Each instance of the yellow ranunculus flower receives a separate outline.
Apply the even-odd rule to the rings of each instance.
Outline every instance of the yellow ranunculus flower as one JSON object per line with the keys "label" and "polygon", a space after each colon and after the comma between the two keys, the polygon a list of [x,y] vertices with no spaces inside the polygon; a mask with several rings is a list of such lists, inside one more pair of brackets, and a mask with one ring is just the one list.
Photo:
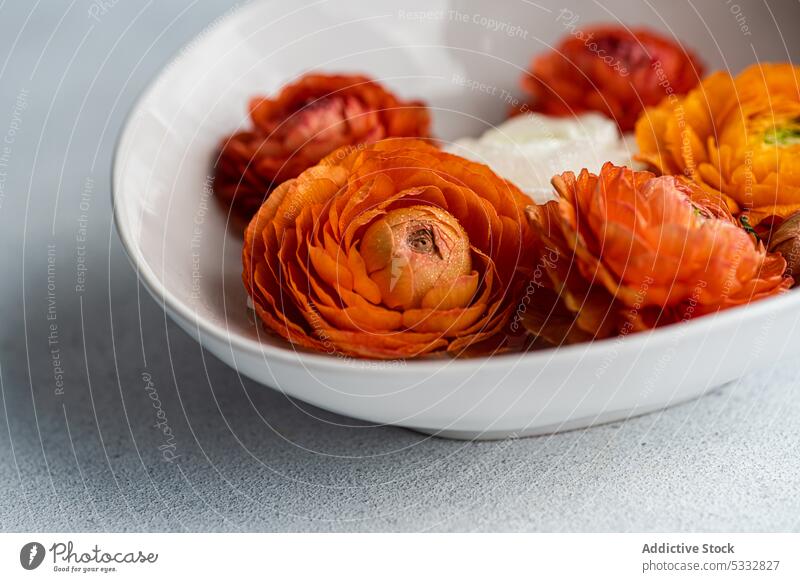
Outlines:
{"label": "yellow ranunculus flower", "polygon": [[786,216],[800,209],[800,68],[787,64],[757,64],[751,66],[735,78],[725,72],[717,72],[707,77],[700,86],[683,97],[671,96],[643,113],[636,124],[636,136],[640,151],[638,159],[650,164],[664,174],[682,173],[708,190],[722,192],[735,215],[747,211],[753,224],[770,215]]}

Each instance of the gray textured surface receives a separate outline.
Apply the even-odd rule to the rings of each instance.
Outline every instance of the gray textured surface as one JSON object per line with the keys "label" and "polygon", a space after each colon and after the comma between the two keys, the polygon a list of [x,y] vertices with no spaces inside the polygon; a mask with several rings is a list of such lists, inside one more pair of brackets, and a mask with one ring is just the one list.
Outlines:
{"label": "gray textured surface", "polygon": [[[17,1],[0,5],[0,140],[14,128],[0,190],[0,389],[0,530],[800,530],[800,446],[800,361],[755,373],[702,399],[661,413],[595,429],[520,441],[475,444],[432,439],[400,429],[341,427],[351,421],[311,408],[239,378],[167,321],[159,307],[141,290],[110,226],[108,175],[113,143],[125,112],[148,79],[185,40],[226,9],[228,3],[119,2],[96,22],[86,16],[90,2],[37,3]],[[55,395],[49,334],[47,283],[48,244],[55,245],[54,295],[58,342],[65,381],[64,396]],[[178,462],[164,463],[158,449],[165,437],[153,428],[154,411],[140,376],[150,372],[175,439]],[[87,214],[87,290],[75,292],[80,212]],[[91,195],[90,208],[80,209],[81,192]]]}

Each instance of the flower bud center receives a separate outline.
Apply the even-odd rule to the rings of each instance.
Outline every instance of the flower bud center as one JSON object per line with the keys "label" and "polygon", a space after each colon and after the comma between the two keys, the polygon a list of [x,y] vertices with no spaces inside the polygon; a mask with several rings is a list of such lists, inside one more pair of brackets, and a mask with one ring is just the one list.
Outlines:
{"label": "flower bud center", "polygon": [[383,302],[389,307],[407,309],[419,307],[426,294],[433,289],[452,286],[461,276],[470,274],[472,267],[468,236],[455,217],[440,208],[426,206],[416,206],[393,210],[371,224],[362,238],[360,250],[369,275],[380,289]]}
{"label": "flower bud center", "polygon": [[430,254],[437,253],[441,258],[441,254],[436,244],[432,227],[428,224],[422,223],[418,223],[411,228],[407,238],[407,243],[411,248],[415,252],[423,254]]}

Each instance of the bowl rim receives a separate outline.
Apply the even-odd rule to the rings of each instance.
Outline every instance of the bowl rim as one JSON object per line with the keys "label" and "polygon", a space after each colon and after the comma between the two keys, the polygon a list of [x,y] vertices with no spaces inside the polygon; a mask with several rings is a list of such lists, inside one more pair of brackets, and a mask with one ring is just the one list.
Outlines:
{"label": "bowl rim", "polygon": [[258,1],[249,1],[225,14],[212,24],[196,33],[171,55],[137,95],[124,117],[112,151],[110,199],[112,208],[113,223],[126,255],[140,282],[167,313],[195,326],[198,339],[207,336],[228,345],[232,351],[240,350],[253,356],[292,365],[311,366],[318,369],[364,368],[364,362],[382,362],[403,361],[403,366],[392,367],[392,373],[412,373],[416,371],[428,371],[453,366],[465,372],[525,361],[533,365],[539,359],[543,365],[555,358],[576,359],[589,350],[601,357],[616,350],[618,355],[668,343],[681,333],[686,340],[689,335],[698,336],[711,327],[739,324],[770,313],[800,305],[800,290],[790,290],[780,295],[706,315],[691,320],[631,334],[535,350],[500,353],[483,357],[386,360],[352,357],[341,357],[302,351],[283,338],[284,346],[275,346],[228,331],[226,327],[200,317],[197,311],[167,288],[146,261],[133,233],[125,204],[118,204],[124,193],[121,158],[123,147],[135,132],[134,120],[141,111],[158,85],[182,59],[193,53],[217,31],[259,5]]}

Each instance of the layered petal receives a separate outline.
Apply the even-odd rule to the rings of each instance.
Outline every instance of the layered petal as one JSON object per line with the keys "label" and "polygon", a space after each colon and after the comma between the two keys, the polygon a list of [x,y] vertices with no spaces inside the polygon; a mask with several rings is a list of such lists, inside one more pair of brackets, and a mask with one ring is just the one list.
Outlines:
{"label": "layered petal", "polygon": [[295,177],[333,151],[343,146],[372,143],[388,137],[428,137],[430,122],[428,111],[420,101],[403,102],[378,83],[364,76],[346,75],[307,74],[294,83],[287,85],[274,97],[257,97],[250,101],[251,128],[236,133],[223,140],[217,161],[214,186],[216,195],[250,218],[274,188],[284,181]]}
{"label": "layered petal", "polygon": [[522,88],[532,95],[532,102],[519,109],[561,116],[572,116],[589,111],[598,111],[615,120],[622,131],[632,130],[639,114],[645,106],[658,104],[668,95],[680,95],[695,87],[702,75],[702,66],[694,55],[670,39],[647,29],[630,29],[626,27],[604,26],[574,30],[551,51],[534,59],[529,72],[522,78]]}
{"label": "layered petal", "polygon": [[536,271],[542,279],[534,289],[540,300],[529,302],[523,322],[532,333],[555,343],[618,335],[685,320],[783,292],[791,286],[793,280],[786,273],[786,261],[778,254],[768,253],[760,242],[739,226],[724,204],[681,176],[656,176],[606,164],[598,176],[584,170],[577,177],[570,171],[552,179],[559,199],[527,209],[530,222],[541,242]]}
{"label": "layered petal", "polygon": [[682,98],[668,99],[657,106],[646,110],[636,125],[636,136],[640,151],[639,159],[649,164],[661,174],[684,174],[707,190],[722,193],[734,214],[746,212],[753,226],[773,215],[786,217],[800,209],[800,68],[787,64],[762,63],[751,66],[735,78],[726,72],[717,72],[704,79],[702,84]]}
{"label": "layered petal", "polygon": [[263,204],[246,229],[243,256],[243,280],[261,321],[272,331],[300,347],[352,356],[379,358],[401,358],[440,353],[459,355],[481,353],[509,347],[508,326],[523,278],[520,260],[531,252],[536,239],[523,214],[531,199],[482,165],[443,152],[419,139],[388,139],[370,145],[339,150],[291,180],[282,183]]}

